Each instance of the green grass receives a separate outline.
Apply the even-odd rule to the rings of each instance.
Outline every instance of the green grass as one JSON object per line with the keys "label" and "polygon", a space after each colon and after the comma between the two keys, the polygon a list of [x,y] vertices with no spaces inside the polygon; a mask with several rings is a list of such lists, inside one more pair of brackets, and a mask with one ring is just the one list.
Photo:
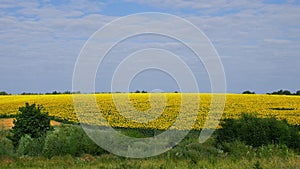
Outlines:
{"label": "green grass", "polygon": [[228,168],[235,169],[233,168],[241,169],[239,168],[251,169],[258,165],[263,168],[285,168],[296,169],[300,167],[300,158],[296,156],[283,157],[279,156],[274,156],[271,158],[265,158],[257,157],[250,159],[246,158],[242,156],[238,158],[234,158],[230,156],[220,157],[216,157],[212,159],[201,159],[194,163],[187,159],[175,159],[166,157],[162,158],[136,159],[128,159],[119,157],[109,154],[98,156],[92,156],[87,154],[80,157],[64,156],[57,156],[49,159],[42,157],[6,157],[4,156],[0,157],[0,167],[3,168],[59,168]]}

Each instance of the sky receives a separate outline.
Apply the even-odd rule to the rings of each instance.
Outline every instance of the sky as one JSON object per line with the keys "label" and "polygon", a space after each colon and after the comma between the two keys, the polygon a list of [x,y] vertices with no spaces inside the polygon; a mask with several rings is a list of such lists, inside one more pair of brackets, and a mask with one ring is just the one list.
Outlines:
{"label": "sky", "polygon": [[[216,0],[212,1],[192,0],[125,0],[121,1],[71,0],[30,0],[26,1],[18,0],[0,0],[0,91],[5,91],[9,93],[18,93],[27,92],[42,93],[55,91],[71,91],[74,67],[81,50],[86,42],[94,33],[105,25],[118,18],[137,13],[152,12],[168,13],[185,19],[200,29],[207,37],[218,53],[224,68],[228,93],[240,93],[246,90],[250,90],[259,93],[265,93],[285,89],[292,91],[300,90],[300,1],[292,0],[256,0],[252,1],[240,0]],[[111,78],[118,64],[128,55],[137,50],[147,48],[160,48],[177,53],[181,58],[192,70],[198,83],[200,92],[210,92],[210,81],[201,61],[195,61],[195,56],[178,42],[166,37],[158,37],[154,35],[146,35],[132,38],[117,45],[99,67],[95,81],[95,91],[100,92],[111,91]],[[157,90],[168,92],[180,90],[175,78],[166,72],[155,70],[149,70],[138,73],[132,81],[129,87],[129,91],[142,90],[150,91]],[[137,62],[143,62],[142,56]]]}

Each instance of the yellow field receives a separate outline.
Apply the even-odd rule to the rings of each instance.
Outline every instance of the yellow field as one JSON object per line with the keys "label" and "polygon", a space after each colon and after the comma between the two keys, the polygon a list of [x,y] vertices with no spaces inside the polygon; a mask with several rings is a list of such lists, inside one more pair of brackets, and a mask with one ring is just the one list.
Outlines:
{"label": "yellow field", "polygon": [[[100,111],[108,121],[111,126],[116,127],[142,127],[162,129],[166,129],[172,125],[175,121],[180,112],[184,112],[180,108],[182,95],[178,93],[156,94],[151,95],[157,98],[151,107],[149,99],[150,98],[149,94],[143,94],[131,94],[129,95],[131,106],[126,108],[126,104],[121,105],[123,111],[121,115],[114,104],[112,94],[95,94],[97,102]],[[286,96],[264,95],[253,95],[231,94],[227,94],[225,108],[222,118],[232,117],[234,118],[238,117],[240,113],[244,112],[251,113],[256,113],[261,117],[269,117],[273,116],[279,119],[285,119],[291,124],[300,124],[300,96]],[[34,103],[43,105],[45,111],[48,111],[50,115],[69,121],[78,122],[78,119],[74,109],[73,100],[72,95],[11,95],[9,96],[0,96],[0,115],[9,115],[18,113],[18,107],[25,105],[25,102]],[[197,119],[193,127],[195,129],[201,129],[210,110],[211,94],[199,94],[200,98],[200,102]],[[100,112],[92,114],[90,113],[87,105],[85,109],[80,110],[81,113],[86,113],[88,118],[84,122],[86,123],[103,124],[98,121]],[[188,116],[179,120],[182,128],[185,128],[185,124],[189,121]],[[114,95],[114,99],[120,100],[121,104],[125,94],[118,94]],[[139,120],[134,121],[135,116],[138,111],[139,115]],[[197,94],[185,94],[192,98]],[[162,96],[166,96],[166,104],[162,104],[164,101]],[[166,107],[160,107],[164,105]]]}

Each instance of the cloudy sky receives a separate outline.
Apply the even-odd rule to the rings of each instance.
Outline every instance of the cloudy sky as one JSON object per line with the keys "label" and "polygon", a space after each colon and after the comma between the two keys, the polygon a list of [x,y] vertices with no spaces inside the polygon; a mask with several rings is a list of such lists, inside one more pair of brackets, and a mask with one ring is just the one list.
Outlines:
{"label": "cloudy sky", "polygon": [[[300,88],[300,1],[262,0],[249,1],[241,0],[219,0],[211,1],[193,0],[189,1],[183,0],[129,0],[119,1],[73,0],[63,0],[59,1],[53,0],[24,1],[20,0],[0,0],[0,91],[5,91],[10,93],[33,92],[44,92],[72,90],[72,81],[74,66],[81,49],[91,35],[106,24],[120,17],[136,13],[147,12],[158,12],[167,13],[181,17],[189,21],[200,29],[209,39],[217,51],[223,64],[227,85],[227,91],[231,93],[239,93],[245,90],[250,90],[260,93],[270,92],[281,89],[287,89],[294,92]],[[119,44],[110,54],[99,68],[96,80],[96,91],[110,91],[110,81],[117,64],[128,55],[138,49],[153,47],[158,47],[175,52],[190,66],[196,77],[202,92],[210,92],[209,81],[205,74],[205,70],[201,63],[195,63],[193,56],[185,49],[171,40],[153,36],[140,36]],[[154,70],[140,72],[131,82],[130,90],[145,90],[150,91],[156,89],[167,91],[180,90],[176,84],[176,80],[165,72]],[[142,57],[139,61],[143,61]]]}

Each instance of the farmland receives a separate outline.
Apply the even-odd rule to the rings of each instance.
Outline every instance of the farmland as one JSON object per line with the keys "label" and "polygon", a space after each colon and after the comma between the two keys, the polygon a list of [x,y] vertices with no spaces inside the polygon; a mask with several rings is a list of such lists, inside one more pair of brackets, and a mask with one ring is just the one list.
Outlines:
{"label": "farmland", "polygon": [[[131,107],[126,108],[126,105],[123,105],[127,113],[126,118],[123,113],[122,115],[113,102],[117,99],[123,99],[126,94],[94,94],[99,108],[99,110],[108,121],[110,125],[114,127],[147,128],[167,129],[176,119],[178,113],[182,112],[180,107],[182,99],[182,95],[177,93],[169,93],[157,94],[141,93],[137,94],[133,93],[129,95]],[[280,120],[285,119],[291,124],[300,124],[300,96],[294,96],[258,95],[226,94],[226,99],[224,112],[221,118],[237,118],[242,112],[249,113],[256,113],[260,117],[275,117]],[[10,95],[8,96],[0,96],[0,116],[5,117],[13,116],[18,112],[18,108],[27,102],[31,103],[35,103],[43,106],[45,111],[49,112],[49,115],[61,120],[73,122],[79,122],[75,112],[72,95]],[[211,94],[182,94],[191,98],[196,95],[200,97],[197,119],[192,129],[198,130],[202,128],[210,110]],[[136,110],[144,117],[152,120],[142,123],[133,120],[129,117],[131,112],[133,115]],[[85,119],[85,123],[99,123],[93,118]],[[152,95],[155,97],[159,97],[156,103],[154,98],[154,104],[150,105],[150,97],[154,97]],[[165,105],[162,105],[159,101],[161,96],[165,97]],[[187,119],[183,119],[181,124],[185,124]],[[151,109],[152,105],[155,109]],[[162,110],[161,106],[165,106]],[[151,110],[155,111],[147,111]]]}
{"label": "farmland", "polygon": [[[73,102],[73,95],[16,95],[0,96],[0,117],[4,118],[0,120],[0,168],[7,168],[250,168],[299,168],[299,152],[295,149],[289,148],[285,145],[273,144],[254,147],[239,141],[228,143],[217,143],[215,134],[203,144],[199,144],[199,134],[209,113],[212,98],[212,94],[168,93],[155,94],[145,93],[132,93],[128,95],[123,93],[116,94],[74,95],[83,98],[95,96],[98,111],[94,110],[90,102]],[[178,129],[191,129],[186,125],[195,116],[196,120],[191,131],[181,142],[170,150],[160,155],[142,159],[133,159],[125,157],[120,157],[105,151],[98,146],[87,137],[81,127],[77,125],[60,123],[53,131],[48,132],[44,142],[39,149],[38,142],[31,138],[25,137],[21,140],[22,144],[14,150],[11,142],[7,137],[10,133],[1,122],[5,122],[19,113],[18,108],[24,106],[25,102],[39,104],[56,120],[63,122],[71,122],[78,123],[78,114],[81,123],[107,125],[107,123],[101,123],[100,114],[107,120],[109,125],[118,128],[123,134],[134,137],[149,137],[158,129],[167,129],[176,121],[180,113],[188,114],[180,119]],[[239,118],[242,113],[252,113],[260,117],[275,117],[281,120],[285,119],[289,124],[300,124],[300,96],[291,96],[232,94],[226,94],[225,108],[221,118]],[[182,98],[187,98],[186,102],[195,106],[182,106]],[[197,105],[196,116],[190,115],[190,108],[195,108]],[[199,97],[198,105],[194,99]],[[117,141],[111,141],[112,146]],[[128,97],[130,102],[125,102]]]}

